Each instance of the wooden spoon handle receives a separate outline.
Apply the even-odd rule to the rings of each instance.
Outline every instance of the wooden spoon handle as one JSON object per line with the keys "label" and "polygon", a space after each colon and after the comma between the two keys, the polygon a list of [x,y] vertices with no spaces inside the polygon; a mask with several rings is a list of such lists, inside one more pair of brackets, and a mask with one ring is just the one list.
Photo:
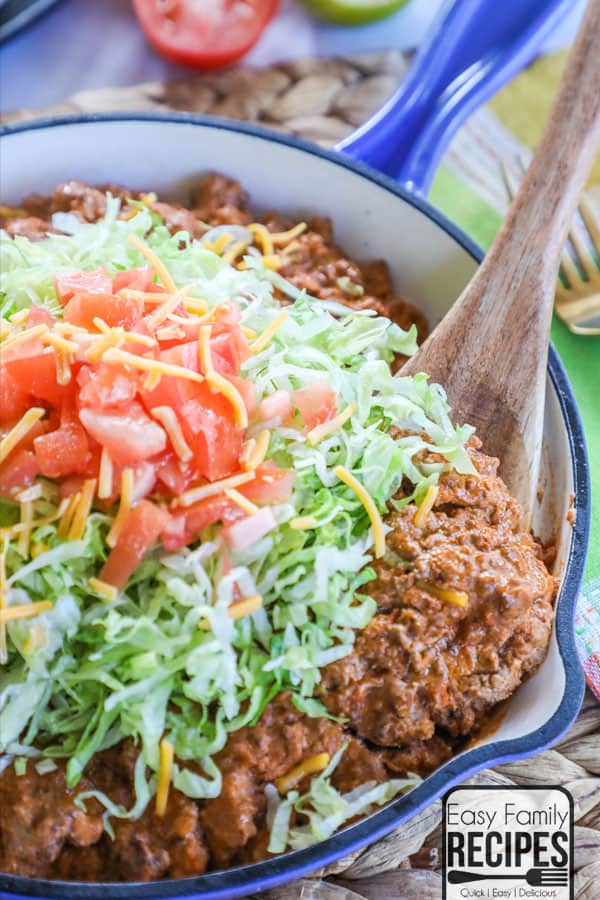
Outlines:
{"label": "wooden spoon handle", "polygon": [[[581,193],[598,149],[600,121],[600,0],[590,0],[577,40],[569,59],[545,129],[517,196],[490,255],[490,264],[495,266],[500,256],[520,246],[522,255],[532,255],[540,260],[544,277],[555,277],[559,257]],[[545,266],[551,267],[551,272],[546,273]]]}
{"label": "wooden spoon handle", "polygon": [[536,488],[542,430],[549,333],[560,253],[600,136],[600,0],[590,0],[546,127],[530,167],[497,238],[473,280],[416,355],[404,366],[403,375],[423,371],[446,388],[455,420],[475,424],[487,451],[502,459],[502,473],[511,490],[530,512]]}

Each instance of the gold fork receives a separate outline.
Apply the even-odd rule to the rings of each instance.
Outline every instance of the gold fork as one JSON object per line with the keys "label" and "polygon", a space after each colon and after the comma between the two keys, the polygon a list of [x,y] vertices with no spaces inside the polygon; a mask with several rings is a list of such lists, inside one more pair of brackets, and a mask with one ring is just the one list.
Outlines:
{"label": "gold fork", "polygon": [[[600,336],[600,325],[587,325],[582,323],[589,322],[600,315],[600,271],[597,260],[600,260],[600,229],[595,209],[587,196],[582,194],[578,208],[579,217],[583,227],[572,226],[569,232],[568,239],[573,251],[573,256],[566,245],[560,260],[560,278],[557,284],[555,303],[555,311],[573,334],[589,336]],[[514,173],[502,162],[502,175],[508,193],[512,201],[518,186]],[[525,165],[522,159],[516,158],[522,176],[525,170]],[[587,240],[582,239],[581,230],[586,232]]]}

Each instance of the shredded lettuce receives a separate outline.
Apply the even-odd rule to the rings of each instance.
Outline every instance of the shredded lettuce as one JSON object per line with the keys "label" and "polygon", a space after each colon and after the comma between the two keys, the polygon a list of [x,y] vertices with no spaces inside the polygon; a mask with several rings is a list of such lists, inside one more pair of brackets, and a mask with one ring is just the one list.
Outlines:
{"label": "shredded lettuce", "polygon": [[415,774],[402,779],[393,779],[379,784],[373,781],[363,783],[349,792],[341,793],[331,784],[331,778],[346,748],[344,744],[332,758],[324,771],[311,779],[308,791],[301,795],[295,790],[290,791],[282,799],[274,785],[266,785],[267,813],[270,832],[269,853],[280,853],[288,849],[299,850],[329,837],[340,827],[352,819],[369,813],[415,786],[420,780]]}
{"label": "shredded lettuce", "polygon": [[[90,594],[88,580],[104,563],[107,516],[91,514],[82,541],[65,543],[52,522],[33,531],[32,542],[43,542],[48,549],[29,563],[20,557],[16,540],[7,546],[8,604],[53,600],[52,610],[8,624],[8,662],[0,668],[0,767],[14,757],[40,752],[45,760],[67,759],[67,784],[74,788],[92,755],[130,736],[141,746],[134,806],[129,811],[94,793],[81,794],[78,803],[97,795],[111,817],[138,817],[155,791],[159,740],[168,735],[175,748],[174,784],[191,798],[211,798],[220,794],[220,773],[213,760],[234,730],[257,721],[266,704],[281,690],[291,690],[295,705],[312,717],[327,714],[317,695],[321,668],[351,652],[356,633],[375,615],[375,601],[360,590],[372,578],[370,521],[358,497],[333,474],[335,466],[344,465],[365,485],[382,515],[405,478],[415,487],[413,497],[420,498],[445,467],[473,471],[465,445],[473,430],[452,425],[444,391],[421,374],[413,378],[392,375],[389,364],[396,353],[414,354],[417,336],[380,317],[333,303],[323,303],[297,290],[249,254],[246,269],[238,271],[184,232],[173,235],[144,207],[129,221],[118,220],[118,201],[109,197],[106,219],[96,224],[60,221],[69,232],[35,243],[0,232],[2,312],[4,316],[34,302],[59,311],[53,280],[56,273],[104,266],[111,273],[145,263],[127,235],[143,235],[179,284],[192,282],[210,306],[227,300],[239,306],[242,323],[260,334],[281,311],[274,294],[276,286],[295,298],[287,317],[266,348],[243,364],[242,375],[255,383],[258,401],[278,389],[295,390],[325,379],[345,404],[353,403],[357,411],[341,430],[312,447],[299,431],[273,424],[268,457],[297,473],[291,502],[276,509],[277,529],[233,558],[234,568],[225,578],[217,579],[221,542],[216,527],[207,529],[198,545],[170,555],[157,549],[142,565],[115,601],[104,602]],[[274,811],[271,850],[304,846],[329,834],[348,819],[390,799],[410,783],[394,781],[341,796],[330,784],[331,766],[302,798],[291,794]],[[237,582],[247,594],[261,593],[263,608],[235,622],[226,614]],[[0,500],[0,524],[11,524],[18,517],[15,505]],[[289,526],[293,516],[313,516],[317,527],[302,532]],[[35,519],[47,516],[53,505],[46,496],[34,502]],[[421,461],[424,450],[435,450],[440,461],[429,465]],[[292,808],[306,824],[289,826]],[[211,630],[197,627],[204,618]]]}

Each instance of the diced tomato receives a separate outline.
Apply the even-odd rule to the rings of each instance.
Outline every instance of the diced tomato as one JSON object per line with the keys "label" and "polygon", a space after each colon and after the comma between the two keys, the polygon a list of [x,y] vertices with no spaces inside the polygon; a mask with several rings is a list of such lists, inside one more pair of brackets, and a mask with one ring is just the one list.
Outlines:
{"label": "diced tomato", "polygon": [[195,464],[199,473],[211,482],[234,472],[239,466],[238,462],[244,434],[233,422],[231,404],[223,395],[211,392],[207,385],[199,384],[199,397],[185,402],[181,408],[180,419],[186,440],[193,451]]}
{"label": "diced tomato", "polygon": [[92,437],[108,450],[112,460],[120,465],[126,466],[139,460],[147,459],[160,453],[166,448],[167,440],[164,430],[144,412],[143,407],[137,401],[133,401],[121,412],[107,412],[86,407],[81,409],[79,415],[81,422]]}
{"label": "diced tomato", "polygon": [[35,454],[29,450],[17,448],[0,466],[0,495],[11,496],[17,490],[28,487],[34,483],[36,477],[39,473],[38,463]]}
{"label": "diced tomato", "polygon": [[131,269],[115,273],[113,281],[113,291],[115,294],[124,288],[145,292],[149,292],[153,281],[154,274],[152,269],[148,266]]}
{"label": "diced tomato", "polygon": [[194,472],[192,466],[187,466],[182,470],[179,459],[173,453],[169,453],[162,456],[158,464],[157,473],[157,479],[168,491],[171,495],[178,496],[186,490],[192,482],[194,478]]}
{"label": "diced tomato", "polygon": [[77,474],[70,475],[60,481],[60,494],[61,498],[68,497],[82,489],[85,479],[84,475]]}
{"label": "diced tomato", "polygon": [[77,376],[77,382],[80,387],[79,396],[80,405],[96,408],[117,407],[125,405],[135,398],[138,388],[139,380],[135,372],[122,372],[110,365],[101,363],[94,366],[83,366]]}
{"label": "diced tomato", "polygon": [[106,562],[99,573],[99,578],[121,589],[141,562],[148,551],[166,527],[170,517],[166,510],[146,500],[142,500],[133,508],[124,524],[116,545],[111,551]]}
{"label": "diced tomato", "polygon": [[293,392],[292,396],[294,405],[299,411],[308,430],[331,419],[336,415],[338,404],[338,398],[336,394],[326,381],[320,379],[309,386]]}
{"label": "diced tomato", "polygon": [[122,326],[127,329],[131,329],[140,318],[143,312],[143,301],[138,299],[125,298],[120,295],[113,295],[109,293],[96,293],[80,291],[74,295],[64,308],[64,319],[68,322],[91,330],[95,327],[93,323],[94,318],[98,317],[102,319],[110,326]]}
{"label": "diced tomato", "polygon": [[0,424],[6,424],[19,420],[31,405],[29,401],[27,392],[20,387],[18,382],[10,373],[6,367],[0,365]]}
{"label": "diced tomato", "polygon": [[256,468],[255,479],[242,485],[237,489],[252,501],[267,504],[277,504],[286,502],[289,498],[293,488],[295,473],[291,470],[279,468],[273,461],[267,461]]}
{"label": "diced tomato", "polygon": [[56,321],[56,318],[45,308],[35,304],[32,304],[28,310],[27,327],[33,327],[42,324],[52,327]]}
{"label": "diced tomato", "polygon": [[242,551],[263,537],[278,525],[270,508],[265,506],[253,515],[244,517],[223,529],[223,537],[233,551]]}
{"label": "diced tomato", "polygon": [[57,295],[63,305],[67,303],[75,294],[81,292],[93,294],[112,294],[113,286],[112,279],[104,269],[100,269],[88,271],[78,271],[67,273],[60,273],[55,276],[55,287]]}
{"label": "diced tomato", "polygon": [[75,419],[64,422],[57,430],[35,438],[33,444],[41,475],[51,478],[58,478],[74,473],[79,473],[86,464],[89,457],[89,442],[84,429]]}
{"label": "diced tomato", "polygon": [[257,409],[256,394],[256,385],[251,381],[235,375],[227,375],[226,377],[239,392],[244,402],[249,418],[253,417]]}
{"label": "diced tomato", "polygon": [[268,421],[280,425],[289,421],[293,416],[293,409],[290,392],[281,389],[266,397],[260,403],[258,409],[259,418],[263,421]]}
{"label": "diced tomato", "polygon": [[193,541],[205,527],[221,521],[230,523],[245,515],[238,507],[222,495],[207,498],[180,512],[174,514],[162,534],[162,542],[167,550],[177,550]]}
{"label": "diced tomato", "polygon": [[11,352],[11,356],[5,360],[5,366],[10,375],[18,385],[19,389],[37,400],[43,400],[55,406],[60,406],[66,396],[73,391],[73,384],[60,385],[57,380],[55,352],[52,348],[43,348],[40,342],[33,340],[17,345]]}
{"label": "diced tomato", "polygon": [[[178,412],[186,401],[199,396],[202,385],[187,379],[173,376],[162,376],[158,385],[152,391],[141,389],[140,395],[146,409],[150,411],[154,406],[167,406]],[[198,347],[197,341],[183,343],[159,353],[158,358],[167,364],[181,366],[197,373],[199,369]]]}
{"label": "diced tomato", "polygon": [[250,357],[251,353],[245,337],[237,326],[222,325],[214,324],[210,344],[212,360],[215,370],[221,374],[228,375],[238,375],[241,363]]}

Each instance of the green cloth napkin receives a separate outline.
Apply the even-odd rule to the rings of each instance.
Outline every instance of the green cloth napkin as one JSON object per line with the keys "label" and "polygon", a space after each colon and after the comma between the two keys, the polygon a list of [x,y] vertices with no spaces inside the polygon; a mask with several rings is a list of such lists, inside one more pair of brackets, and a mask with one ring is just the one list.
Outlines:
{"label": "green cloth napkin", "polygon": [[[556,316],[552,328],[552,339],[567,371],[577,398],[586,434],[592,481],[592,531],[586,578],[600,578],[600,337],[586,337],[573,335]],[[540,134],[564,63],[565,53],[540,60],[524,72],[495,98],[490,107],[497,118],[526,145],[532,147]],[[485,249],[489,247],[502,221],[501,215],[470,186],[446,165],[442,165],[437,173],[429,199]],[[599,168],[597,164],[592,181],[598,180]]]}

